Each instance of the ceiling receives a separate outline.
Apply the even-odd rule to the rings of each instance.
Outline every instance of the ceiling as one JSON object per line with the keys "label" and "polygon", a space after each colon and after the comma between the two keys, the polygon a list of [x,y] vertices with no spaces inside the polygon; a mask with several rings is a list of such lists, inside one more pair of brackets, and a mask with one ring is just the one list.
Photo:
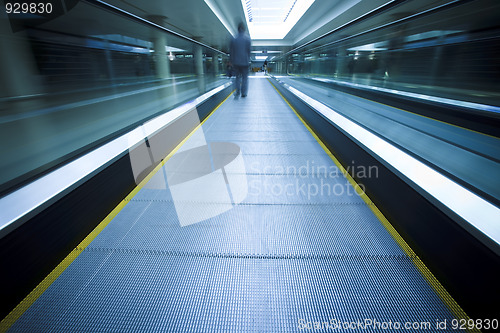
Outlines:
{"label": "ceiling", "polygon": [[[249,34],[252,39],[283,39],[303,15],[308,10],[315,0],[275,0],[271,1],[267,0],[241,0],[245,15]],[[207,3],[213,0],[205,0]]]}
{"label": "ceiling", "polygon": [[[245,14],[241,0],[105,0],[110,4],[143,18],[152,21],[178,33],[227,53],[231,36],[235,33],[238,23],[245,22]],[[252,40],[253,55],[273,55],[288,51],[331,31],[385,4],[393,2],[395,0],[315,0],[305,13],[283,39],[267,40],[260,39]],[[124,36],[144,41],[150,41],[155,32],[153,28],[133,22],[117,15],[112,15],[83,1],[63,16],[43,24],[43,28],[54,31],[61,31],[67,34],[94,36],[105,35]],[[342,38],[421,11],[450,1],[440,0],[406,0],[394,8],[344,29],[328,38]],[[193,48],[190,42],[172,36],[167,38],[167,43],[174,47],[184,49]],[[265,4],[272,4],[274,0],[266,0]],[[253,1],[258,5],[258,0],[244,0]],[[276,4],[284,1],[277,0]]]}
{"label": "ceiling", "polygon": [[[241,0],[158,0],[154,1],[134,0],[107,0],[108,3],[147,19],[153,16],[164,16],[163,26],[167,28],[221,50],[227,52],[230,38],[236,32],[238,23],[245,22],[245,14]],[[253,50],[258,51],[282,51],[289,48],[298,43],[302,43],[317,36],[319,32],[324,33],[361,15],[365,12],[373,9],[391,0],[316,0],[286,36],[280,40],[252,40]],[[214,11],[218,13],[224,22],[220,21]],[[272,4],[274,0],[266,0],[266,4]],[[284,1],[276,0],[277,5]]]}

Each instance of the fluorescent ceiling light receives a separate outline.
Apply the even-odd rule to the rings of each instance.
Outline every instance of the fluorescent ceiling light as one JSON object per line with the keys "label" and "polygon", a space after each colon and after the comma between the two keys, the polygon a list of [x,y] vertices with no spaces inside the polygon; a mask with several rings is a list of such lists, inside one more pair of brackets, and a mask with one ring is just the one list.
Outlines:
{"label": "fluorescent ceiling light", "polygon": [[254,50],[256,51],[251,51],[251,53],[258,53],[260,54],[264,53],[268,54],[273,53],[281,53],[281,51],[271,50],[267,50],[263,52],[264,51],[258,50]]}
{"label": "fluorescent ceiling light", "polygon": [[255,59],[258,60],[264,60],[268,58],[268,56],[255,56]]}
{"label": "fluorescent ceiling light", "polygon": [[283,39],[295,25],[309,8],[315,0],[241,0],[250,36],[253,39]]}
{"label": "fluorescent ceiling light", "polygon": [[181,49],[170,46],[165,46],[166,53],[167,52],[185,52],[186,50]]}
{"label": "fluorescent ceiling light", "polygon": [[386,47],[387,43],[387,42],[383,41],[385,42],[381,42],[363,45],[349,48],[348,51],[381,51],[389,49]]}
{"label": "fluorescent ceiling light", "polygon": [[405,41],[407,42],[411,42],[426,39],[439,37],[457,33],[464,32],[461,30],[432,30],[434,31],[430,31],[416,34],[405,37]]}

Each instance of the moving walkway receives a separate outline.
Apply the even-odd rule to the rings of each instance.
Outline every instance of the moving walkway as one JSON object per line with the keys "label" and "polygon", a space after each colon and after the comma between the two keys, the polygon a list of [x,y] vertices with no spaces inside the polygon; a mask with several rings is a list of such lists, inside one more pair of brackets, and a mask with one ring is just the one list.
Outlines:
{"label": "moving walkway", "polygon": [[[402,327],[410,331],[433,330],[445,320],[448,324],[447,331],[453,331],[452,322],[467,316],[368,197],[326,146],[265,77],[250,78],[250,92],[247,98],[233,99],[228,86],[224,91],[226,99],[146,176],[139,177],[139,184],[1,324],[10,331],[287,331],[312,330],[319,325],[323,330],[361,328],[371,331]],[[155,140],[150,137],[149,142],[133,146],[135,156],[155,150]]]}

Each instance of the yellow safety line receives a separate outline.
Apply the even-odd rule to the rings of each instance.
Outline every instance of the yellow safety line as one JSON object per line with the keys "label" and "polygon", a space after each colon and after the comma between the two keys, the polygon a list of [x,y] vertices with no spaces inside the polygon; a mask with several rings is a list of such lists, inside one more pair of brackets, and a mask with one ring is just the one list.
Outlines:
{"label": "yellow safety line", "polygon": [[[458,319],[470,319],[465,312],[447,291],[406,242],[399,234],[383,214],[376,206],[368,196],[351,176],[334,155],[326,146],[283,95],[279,91],[271,81],[270,82],[275,89],[316,140],[345,176],[356,191],[372,211],[399,246],[412,261],[416,267],[435,291],[454,316]],[[481,331],[476,329],[474,330],[470,330],[470,332],[479,332]]]}
{"label": "yellow safety line", "polygon": [[161,168],[165,163],[213,114],[232,94],[232,91],[222,102],[218,104],[202,122],[198,125],[166,156],[164,160],[155,167],[128,195],[100,222],[95,229],[62,260],[24,299],[0,322],[0,332],[6,332],[22,315],[45,291],[84,250],[127,204]]}

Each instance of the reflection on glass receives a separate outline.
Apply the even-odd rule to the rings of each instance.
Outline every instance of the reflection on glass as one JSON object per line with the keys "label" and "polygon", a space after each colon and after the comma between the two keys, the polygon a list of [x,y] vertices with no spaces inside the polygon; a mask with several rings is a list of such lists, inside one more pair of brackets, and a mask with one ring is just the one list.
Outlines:
{"label": "reflection on glass", "polygon": [[[108,140],[158,114],[167,110],[225,82],[222,68],[227,56],[149,26],[132,21],[88,4],[76,3],[66,11],[54,6],[52,13],[41,20],[20,21],[19,17],[3,15],[0,19],[0,64],[1,68],[0,113],[0,193],[5,193],[26,181]],[[163,17],[149,17],[150,21],[161,25]]]}
{"label": "reflection on glass", "polygon": [[[498,57],[500,46],[500,36],[496,22],[500,8],[500,4],[487,0],[478,0],[402,21],[380,29],[357,30],[353,27],[319,40],[282,58],[275,58],[270,64],[275,73],[283,75],[290,74],[320,77],[429,95],[496,106],[500,105],[500,93]],[[393,18],[399,14],[395,13],[386,17]]]}

